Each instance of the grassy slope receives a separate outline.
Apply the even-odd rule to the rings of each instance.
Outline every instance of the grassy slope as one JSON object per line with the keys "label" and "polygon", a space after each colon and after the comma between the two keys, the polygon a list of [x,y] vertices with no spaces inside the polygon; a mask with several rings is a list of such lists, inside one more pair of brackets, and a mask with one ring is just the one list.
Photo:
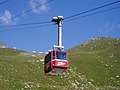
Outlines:
{"label": "grassy slope", "polygon": [[30,90],[28,89],[35,90],[50,90],[54,89],[61,90],[72,90],[76,89],[85,90],[94,90],[98,89],[107,90],[115,90],[120,89],[120,42],[120,38],[119,40],[111,38],[94,38],[82,44],[68,50],[69,54],[69,69],[58,76],[46,76],[43,72],[43,63],[44,62],[40,61],[44,55],[32,53],[25,52],[25,51],[10,49],[0,49],[0,89],[5,90]]}
{"label": "grassy slope", "polygon": [[99,37],[90,40],[84,43],[69,50],[68,50],[70,53],[70,60],[72,64],[73,62],[73,66],[76,66],[78,72],[80,72],[86,76],[88,80],[89,81],[93,83],[94,85],[101,86],[105,86],[103,85],[110,86],[114,86],[118,87],[120,84],[120,52],[120,39],[107,38],[103,37]]}

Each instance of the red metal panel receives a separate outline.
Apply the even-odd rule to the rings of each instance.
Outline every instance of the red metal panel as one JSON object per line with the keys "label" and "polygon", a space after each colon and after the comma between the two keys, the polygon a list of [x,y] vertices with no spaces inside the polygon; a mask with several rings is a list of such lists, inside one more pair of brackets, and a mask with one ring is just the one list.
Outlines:
{"label": "red metal panel", "polygon": [[68,67],[68,63],[67,60],[62,61],[64,60],[52,60],[51,62],[51,66],[62,67]]}

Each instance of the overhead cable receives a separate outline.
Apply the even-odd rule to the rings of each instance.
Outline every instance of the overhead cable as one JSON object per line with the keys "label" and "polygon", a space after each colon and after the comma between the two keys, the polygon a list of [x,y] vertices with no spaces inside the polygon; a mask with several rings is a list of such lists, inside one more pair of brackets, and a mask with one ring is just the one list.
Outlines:
{"label": "overhead cable", "polygon": [[[46,2],[35,7],[31,9],[24,11],[24,15],[25,14],[32,11],[33,10],[42,6],[46,4],[51,2],[52,1],[54,0],[50,0]],[[13,20],[13,19],[18,17],[22,15],[23,15],[23,13],[19,13],[21,14],[18,14],[14,16],[7,20],[10,21],[8,20]]]}
{"label": "overhead cable", "polygon": [[[13,29],[15,28],[7,30],[0,30],[0,32],[5,32],[12,31],[16,31],[20,30],[18,31],[25,29],[23,30],[28,29],[30,29],[30,31],[33,27],[34,28],[47,27],[48,26],[55,25],[53,24],[45,24],[47,25],[43,25],[31,26],[27,27],[29,26],[26,27],[18,28]],[[35,29],[33,29],[33,30],[34,30]]]}
{"label": "overhead cable", "polygon": [[44,22],[37,22],[27,23],[14,25],[6,25],[0,26],[1,27],[9,27],[20,26],[24,26],[35,25],[39,25],[51,23],[51,21],[48,21]]}
{"label": "overhead cable", "polygon": [[2,2],[0,2],[0,6],[1,5],[9,1],[10,0],[6,0]]}
{"label": "overhead cable", "polygon": [[98,7],[87,10],[73,15],[63,18],[65,19],[63,20],[68,19],[81,15],[89,12],[94,11],[98,9],[99,9],[112,5],[120,2],[120,0],[117,1],[103,5]]}
{"label": "overhead cable", "polygon": [[120,9],[120,7],[115,7],[113,8],[107,9],[96,12],[89,14],[88,14],[81,16],[77,17],[67,20],[64,21],[67,22],[81,18],[87,17],[90,16],[101,13],[113,10],[118,9]]}
{"label": "overhead cable", "polygon": [[[120,7],[115,7],[113,8],[107,9],[96,12],[88,14],[81,16],[72,18],[67,20],[65,18],[64,22],[68,22],[74,20],[81,18],[82,18],[90,16],[101,13],[113,10],[118,9],[120,9]],[[51,23],[51,21],[48,21],[44,22],[37,22],[27,23],[14,25],[6,25],[0,26],[1,27],[6,27],[4,28],[11,27],[21,26],[25,26],[38,25],[43,25]]]}
{"label": "overhead cable", "polygon": [[[33,22],[33,23],[18,24],[18,25],[8,25],[8,26],[0,26],[0,27],[12,27],[12,26],[29,26],[29,25],[39,25],[39,26],[23,27],[23,28],[17,28],[17,29],[15,29],[14,28],[10,30],[0,30],[0,32],[13,31],[14,30],[15,31],[15,30],[28,29],[30,28],[31,29],[31,28],[39,28],[40,26],[49,26],[54,24],[51,24],[51,21],[46,21],[46,22]],[[87,15],[79,16],[79,15],[82,15],[82,14],[80,14],[75,16],[71,15],[74,17],[73,19],[72,17],[66,18],[64,19],[65,20],[65,22],[71,21],[79,18],[84,18],[84,17],[92,16],[92,15],[99,14],[99,13],[107,12],[107,11],[111,11],[111,10],[120,9],[120,7],[114,7],[114,8],[105,9],[97,12],[91,13],[90,14],[86,14]],[[82,12],[83,14],[85,14],[85,13]],[[89,12],[92,12],[89,10]],[[87,13],[86,11],[83,11]],[[91,9],[92,11],[93,9]],[[105,6],[105,5],[102,5]],[[120,1],[120,0],[119,0]],[[115,2],[114,3],[115,3]],[[107,4],[108,5],[108,4]],[[109,5],[110,5],[110,4]],[[102,6],[101,6],[102,7]],[[97,7],[98,8],[98,7]],[[87,11],[88,11],[88,10]],[[77,16],[78,16],[78,17]]]}

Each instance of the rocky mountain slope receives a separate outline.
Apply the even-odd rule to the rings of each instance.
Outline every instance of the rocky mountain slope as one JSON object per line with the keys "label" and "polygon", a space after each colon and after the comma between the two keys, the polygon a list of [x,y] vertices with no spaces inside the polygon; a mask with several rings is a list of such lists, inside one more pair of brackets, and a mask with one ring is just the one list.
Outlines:
{"label": "rocky mountain slope", "polygon": [[69,69],[62,73],[57,76],[53,76],[45,75],[43,71],[43,61],[45,54],[43,53],[32,53],[20,50],[13,49],[7,48],[0,48],[0,89],[3,90],[120,90],[120,39],[107,37],[95,37],[83,43],[68,50],[69,54],[69,59],[68,57],[69,65]]}

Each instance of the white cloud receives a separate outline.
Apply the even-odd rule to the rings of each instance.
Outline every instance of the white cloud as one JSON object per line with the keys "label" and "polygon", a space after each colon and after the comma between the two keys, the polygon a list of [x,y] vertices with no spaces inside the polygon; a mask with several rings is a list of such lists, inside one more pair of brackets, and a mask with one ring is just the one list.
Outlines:
{"label": "white cloud", "polygon": [[119,30],[120,32],[120,24],[118,23],[107,23],[102,27],[104,28],[99,29],[98,32],[103,35],[105,35],[113,32],[117,32]]}
{"label": "white cloud", "polygon": [[[30,0],[29,3],[30,7],[34,10],[31,10],[35,13],[46,12],[49,8],[47,4],[43,4],[47,2],[46,0]],[[41,5],[40,7],[36,8],[34,8],[38,6]]]}
{"label": "white cloud", "polygon": [[120,28],[120,24],[118,23],[112,23],[108,24],[108,27],[107,28],[111,30],[119,30]]}
{"label": "white cloud", "polygon": [[11,19],[13,16],[10,11],[6,10],[5,9],[4,13],[1,13],[0,16],[0,22],[3,24],[7,25],[11,25],[16,24],[17,19]]}

